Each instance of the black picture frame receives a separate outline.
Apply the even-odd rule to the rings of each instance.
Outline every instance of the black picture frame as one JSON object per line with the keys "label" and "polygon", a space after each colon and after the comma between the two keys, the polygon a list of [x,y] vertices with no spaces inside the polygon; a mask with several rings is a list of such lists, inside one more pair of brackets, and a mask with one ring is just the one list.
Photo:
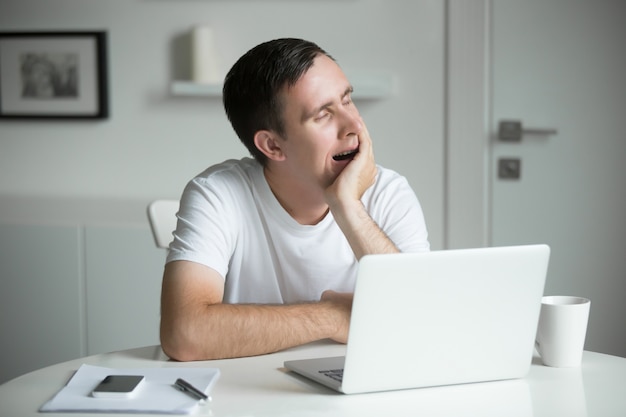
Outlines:
{"label": "black picture frame", "polygon": [[107,31],[42,31],[40,32],[0,32],[0,119],[107,119],[109,115],[107,60]]}

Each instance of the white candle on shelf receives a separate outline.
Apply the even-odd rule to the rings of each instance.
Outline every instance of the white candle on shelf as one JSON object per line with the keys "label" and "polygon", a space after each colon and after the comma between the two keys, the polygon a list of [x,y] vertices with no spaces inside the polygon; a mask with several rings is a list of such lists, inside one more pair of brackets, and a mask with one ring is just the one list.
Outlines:
{"label": "white candle on shelf", "polygon": [[211,28],[206,26],[196,26],[192,29],[191,38],[191,51],[192,67],[191,74],[193,82],[204,84],[212,84],[222,82],[222,78],[218,55],[215,45],[213,33]]}

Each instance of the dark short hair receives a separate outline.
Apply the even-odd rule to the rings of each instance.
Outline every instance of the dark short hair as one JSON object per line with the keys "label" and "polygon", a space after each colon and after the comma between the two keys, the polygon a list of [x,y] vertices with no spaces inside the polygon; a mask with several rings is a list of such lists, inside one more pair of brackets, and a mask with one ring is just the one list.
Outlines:
{"label": "dark short hair", "polygon": [[267,161],[267,157],[257,149],[254,143],[254,134],[260,130],[271,130],[284,135],[283,106],[280,94],[285,86],[293,86],[312,65],[316,57],[323,54],[332,59],[330,55],[313,42],[294,38],[281,38],[262,43],[249,50],[236,62],[225,77],[223,89],[223,103],[226,114],[235,132],[254,158],[264,165]]}

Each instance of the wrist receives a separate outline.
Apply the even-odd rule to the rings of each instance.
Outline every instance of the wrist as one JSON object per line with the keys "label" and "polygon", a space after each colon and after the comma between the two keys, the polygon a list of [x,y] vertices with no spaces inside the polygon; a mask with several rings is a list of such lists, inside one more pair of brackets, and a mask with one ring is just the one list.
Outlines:
{"label": "wrist", "polygon": [[339,199],[328,203],[329,208],[335,219],[338,223],[344,224],[356,219],[363,218],[363,214],[368,216],[364,206],[360,199],[347,199],[339,200]]}
{"label": "wrist", "polygon": [[339,342],[344,343],[347,341],[349,325],[351,313],[353,295],[350,293],[338,293],[334,291],[325,291],[322,295],[320,303],[325,310],[323,317],[325,317],[324,327],[328,333],[324,336]]}

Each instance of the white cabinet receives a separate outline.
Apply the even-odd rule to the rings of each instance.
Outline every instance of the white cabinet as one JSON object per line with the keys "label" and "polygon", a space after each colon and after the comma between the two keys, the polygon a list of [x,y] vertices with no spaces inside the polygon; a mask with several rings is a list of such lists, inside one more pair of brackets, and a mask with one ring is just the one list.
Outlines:
{"label": "white cabinet", "polygon": [[[0,239],[0,384],[27,372],[56,363],[87,355],[159,343],[158,335],[161,280],[165,256],[165,250],[156,248],[145,215],[145,203],[102,205],[107,213],[86,209],[76,209],[76,201],[67,204],[38,202],[12,205],[1,204]],[[59,208],[59,215],[40,215],[28,222],[23,216],[17,221],[6,221],[10,211],[34,214],[38,211],[45,211],[45,206]],[[77,215],[77,211],[89,212],[89,219]],[[68,221],[70,213],[77,221]],[[115,220],[110,217],[113,212],[117,212]]]}
{"label": "white cabinet", "polygon": [[74,226],[18,225],[0,223],[0,383],[31,370],[81,356],[81,330],[84,317],[81,277],[82,253],[80,229]]}
{"label": "white cabinet", "polygon": [[166,250],[156,248],[149,227],[117,226],[90,226],[85,229],[85,248],[87,333],[86,337],[88,354],[93,354],[159,343],[160,298],[161,282]]}

